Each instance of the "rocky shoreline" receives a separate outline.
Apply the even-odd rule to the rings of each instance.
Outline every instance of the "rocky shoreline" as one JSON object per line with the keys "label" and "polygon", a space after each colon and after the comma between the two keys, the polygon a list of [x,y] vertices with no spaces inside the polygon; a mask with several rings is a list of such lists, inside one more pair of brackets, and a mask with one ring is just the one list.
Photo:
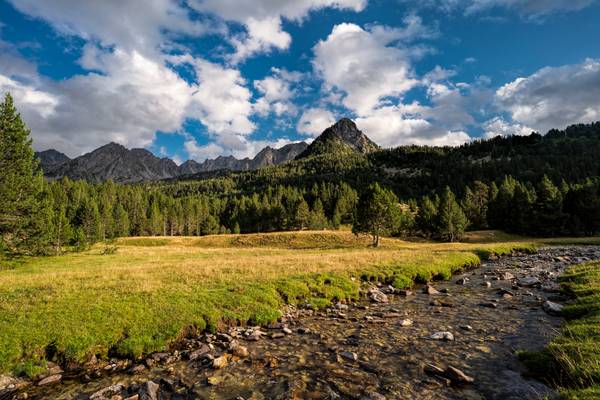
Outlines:
{"label": "rocky shoreline", "polygon": [[478,268],[454,277],[451,281],[416,287],[412,290],[398,290],[385,285],[363,284],[364,300],[350,304],[338,303],[334,307],[316,312],[307,308],[290,308],[280,322],[264,327],[235,327],[218,334],[192,334],[178,342],[170,352],[156,353],[139,360],[90,360],[83,366],[61,366],[50,364],[48,370],[32,382],[0,376],[0,399],[91,399],[95,400],[222,399],[514,399],[533,399],[556,394],[541,382],[527,379],[525,370],[516,358],[515,351],[540,349],[555,335],[562,322],[559,314],[566,299],[555,280],[567,266],[600,258],[600,246],[566,246],[542,249],[535,254],[520,253],[485,262]]}

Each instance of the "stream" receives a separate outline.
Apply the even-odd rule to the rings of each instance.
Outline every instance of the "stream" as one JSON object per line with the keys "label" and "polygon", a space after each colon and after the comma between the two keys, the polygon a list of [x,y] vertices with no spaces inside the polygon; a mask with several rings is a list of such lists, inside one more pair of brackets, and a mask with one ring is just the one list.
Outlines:
{"label": "stream", "polygon": [[59,378],[46,377],[50,383],[0,390],[0,399],[91,399],[95,400],[224,399],[252,400],[265,399],[539,399],[556,394],[542,382],[529,379],[524,368],[517,359],[516,350],[539,350],[557,334],[563,320],[556,313],[567,300],[560,293],[556,279],[568,266],[600,258],[600,246],[566,246],[540,249],[536,254],[518,254],[484,262],[480,267],[455,276],[449,281],[417,286],[410,291],[401,291],[385,286],[376,287],[364,283],[365,298],[358,303],[342,304],[317,312],[307,309],[290,309],[280,323],[265,327],[232,327],[227,334],[206,335],[185,339],[172,352],[154,354],[134,364],[116,360],[98,365],[92,370],[74,373],[54,371]]}

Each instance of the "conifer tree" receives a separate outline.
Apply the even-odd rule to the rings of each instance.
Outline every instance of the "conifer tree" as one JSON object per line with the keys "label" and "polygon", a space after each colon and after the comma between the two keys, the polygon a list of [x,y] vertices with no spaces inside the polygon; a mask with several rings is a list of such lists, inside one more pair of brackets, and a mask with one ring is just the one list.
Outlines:
{"label": "conifer tree", "polygon": [[432,236],[436,230],[437,219],[439,203],[439,198],[435,197],[433,201],[426,195],[422,200],[416,216],[416,225],[417,229],[421,231],[421,233],[428,237]]}
{"label": "conifer tree", "polygon": [[295,224],[297,229],[301,230],[307,228],[309,224],[310,220],[310,210],[307,202],[303,198],[299,203],[296,210],[295,218]]}
{"label": "conifer tree", "polygon": [[465,214],[470,221],[472,229],[476,230],[479,229],[487,229],[488,225],[487,220],[489,197],[489,187],[484,183],[476,180],[471,186],[467,186],[465,190],[465,194],[461,204]]}
{"label": "conifer tree", "polygon": [[367,190],[361,195],[358,201],[356,217],[352,229],[353,233],[357,234],[366,234],[371,235],[373,247],[378,247],[380,243],[380,237],[387,235],[394,231],[398,225],[400,214],[397,197],[390,191],[382,188],[376,183],[369,186]]}
{"label": "conifer tree", "polygon": [[0,108],[0,254],[11,255],[22,253],[33,253],[42,252],[49,239],[48,221],[49,213],[46,186],[42,173],[38,166],[38,162],[31,145],[30,132],[21,118],[14,105],[13,100],[10,94],[6,94]]}
{"label": "conifer tree", "polygon": [[437,235],[441,240],[452,242],[459,240],[464,233],[468,225],[468,220],[457,202],[454,193],[447,186],[441,198],[438,212]]}

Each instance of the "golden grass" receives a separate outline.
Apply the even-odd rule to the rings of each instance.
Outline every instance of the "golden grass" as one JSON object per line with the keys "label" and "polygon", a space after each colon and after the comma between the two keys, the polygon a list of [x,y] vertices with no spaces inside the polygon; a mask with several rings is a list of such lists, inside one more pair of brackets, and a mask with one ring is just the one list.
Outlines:
{"label": "golden grass", "polygon": [[116,241],[117,253],[102,255],[105,244],[99,244],[85,252],[53,257],[33,258],[17,269],[0,272],[0,369],[33,373],[47,358],[46,349],[56,349],[55,361],[83,360],[92,353],[103,357],[109,354],[131,357],[165,348],[189,326],[212,329],[222,321],[264,323],[277,318],[279,309],[286,303],[309,302],[315,306],[323,306],[336,299],[352,298],[358,296],[358,278],[380,280],[402,287],[434,278],[447,278],[459,269],[476,264],[489,253],[506,253],[516,248],[532,249],[533,243],[526,239],[502,236],[503,242],[494,241],[495,233],[477,233],[471,236],[468,243],[426,243],[384,238],[381,248],[368,247],[369,238],[353,236],[349,231],[319,231],[245,235],[226,235],[202,237],[124,238]]}

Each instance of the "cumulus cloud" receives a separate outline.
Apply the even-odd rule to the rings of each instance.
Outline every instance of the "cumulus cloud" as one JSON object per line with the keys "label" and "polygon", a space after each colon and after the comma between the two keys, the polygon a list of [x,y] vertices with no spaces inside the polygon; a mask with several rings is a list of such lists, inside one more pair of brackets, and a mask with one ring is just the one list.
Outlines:
{"label": "cumulus cloud", "polygon": [[259,0],[251,1],[225,0],[193,0],[189,2],[190,6],[201,12],[210,12],[228,21],[232,21],[242,24],[247,32],[233,36],[231,42],[236,51],[228,58],[233,64],[238,63],[255,54],[268,52],[274,49],[284,50],[288,48],[291,42],[291,36],[286,32],[282,30],[282,19],[300,22],[312,11],[327,8],[345,9],[360,11],[366,6],[368,0]]}
{"label": "cumulus cloud", "polygon": [[42,0],[8,0],[20,11],[31,16],[43,19],[51,24],[55,29],[63,34],[77,36],[87,40],[99,42],[104,46],[110,46],[117,45],[127,51],[136,51],[147,55],[156,51],[164,42],[164,30],[178,34],[200,35],[209,30],[219,29],[212,24],[208,25],[192,19],[186,9],[178,2],[170,0],[114,1]]}
{"label": "cumulus cloud", "polygon": [[453,146],[462,144],[471,140],[470,136],[463,131],[449,131],[436,126],[413,112],[422,108],[413,104],[408,106],[390,106],[382,107],[374,111],[367,116],[356,118],[357,126],[365,132],[370,138],[383,147],[392,147],[409,144],[434,145],[449,145]]}
{"label": "cumulus cloud", "polygon": [[315,58],[313,62],[314,68],[328,86],[336,88],[344,92],[345,96],[342,101],[344,106],[354,111],[360,115],[366,114],[382,104],[384,98],[390,96],[401,96],[419,83],[414,77],[407,52],[401,48],[389,45],[396,39],[400,39],[399,35],[392,30],[376,27],[366,30],[357,25],[349,23],[344,23],[335,26],[327,38],[319,42],[314,48]]}
{"label": "cumulus cloud", "polygon": [[499,88],[496,92],[495,99],[499,108],[509,113],[514,122],[530,127],[537,131],[544,133],[553,128],[562,128],[575,123],[585,123],[600,120],[600,60],[588,59],[582,63],[557,67],[549,67],[543,68],[528,77],[521,77]]}
{"label": "cumulus cloud", "polygon": [[18,107],[24,109],[24,117],[31,129],[35,147],[39,149],[56,148],[72,156],[78,155],[113,140],[128,146],[147,146],[153,141],[157,130],[168,131],[176,130],[181,126],[193,92],[191,87],[170,69],[138,53],[117,50],[100,55],[95,62],[103,68],[100,72],[76,76],[60,82],[41,81],[39,87],[22,85],[15,87],[14,82],[7,85],[3,84],[1,89],[13,91]]}
{"label": "cumulus cloud", "polygon": [[252,133],[256,126],[249,119],[252,112],[251,92],[246,86],[246,82],[239,70],[225,67],[215,63],[188,55],[170,57],[170,61],[177,64],[188,64],[194,68],[196,76],[196,84],[193,85],[194,91],[191,97],[191,102],[188,116],[199,119],[207,128],[209,133],[219,136],[232,134],[245,135]]}
{"label": "cumulus cloud", "polygon": [[188,135],[184,145],[186,151],[191,159],[201,162],[207,159],[213,159],[219,156],[233,156],[239,159],[247,158],[253,158],[259,152],[267,146],[274,148],[279,148],[293,142],[286,138],[281,138],[274,140],[252,140],[238,135],[239,146],[229,148],[228,143],[223,143],[217,142],[201,145],[192,137]]}
{"label": "cumulus cloud", "polygon": [[506,121],[501,117],[495,117],[483,123],[484,134],[484,138],[492,138],[498,136],[524,136],[529,135],[535,130],[526,126],[519,124],[510,123]]}
{"label": "cumulus cloud", "polygon": [[336,122],[335,117],[331,111],[321,108],[311,108],[304,111],[299,120],[296,127],[298,132],[307,136],[314,137],[319,135],[327,128]]}
{"label": "cumulus cloud", "polygon": [[301,82],[303,75],[298,72],[292,72],[276,68],[271,69],[272,74],[261,80],[254,81],[253,85],[260,95],[255,104],[255,109],[258,114],[265,116],[272,112],[279,117],[284,115],[293,116],[297,112],[296,107],[293,103],[293,99],[297,94],[294,86]]}

